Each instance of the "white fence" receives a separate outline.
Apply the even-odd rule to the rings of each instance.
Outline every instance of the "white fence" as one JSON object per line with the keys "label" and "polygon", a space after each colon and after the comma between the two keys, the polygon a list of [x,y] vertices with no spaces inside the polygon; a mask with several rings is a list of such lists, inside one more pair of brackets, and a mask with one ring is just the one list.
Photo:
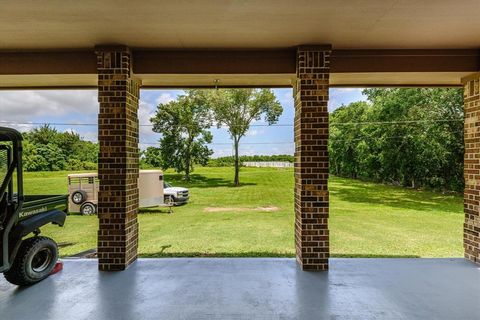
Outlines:
{"label": "white fence", "polygon": [[250,161],[248,162],[242,162],[243,166],[248,167],[265,167],[284,168],[293,167],[294,165],[293,163],[280,161],[270,161],[266,162],[260,161]]}

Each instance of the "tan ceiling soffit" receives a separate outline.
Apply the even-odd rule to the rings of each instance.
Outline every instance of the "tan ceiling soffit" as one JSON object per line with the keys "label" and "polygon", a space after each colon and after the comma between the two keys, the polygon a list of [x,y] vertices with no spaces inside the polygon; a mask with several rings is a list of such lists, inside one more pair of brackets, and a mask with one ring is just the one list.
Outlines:
{"label": "tan ceiling soffit", "polygon": [[1,49],[91,48],[98,44],[124,44],[134,48],[289,48],[300,44],[331,43],[336,49],[373,48],[389,49],[476,48],[479,44],[480,18],[480,0],[408,0],[358,0],[354,1],[338,0],[213,0],[203,1],[181,0],[169,1],[163,0],[121,1],[117,0],[87,1],[66,1],[50,0],[36,1],[2,0],[0,8],[0,45]]}
{"label": "tan ceiling soffit", "polygon": [[[142,89],[199,88],[229,87],[258,87],[275,88],[290,87],[295,77],[291,74],[234,74],[228,75],[220,74],[138,74],[136,76],[142,79]],[[461,86],[461,79],[472,73],[466,72],[391,72],[387,73],[332,73],[330,77],[330,87],[452,87]],[[93,74],[76,74],[74,75],[0,75],[0,89],[4,90],[13,89],[77,89],[88,88],[95,89],[97,85],[97,77]]]}
{"label": "tan ceiling soffit", "polygon": [[98,81],[96,74],[37,74],[35,75],[0,75],[0,89],[4,90],[13,89],[64,89],[89,88],[96,89]]}

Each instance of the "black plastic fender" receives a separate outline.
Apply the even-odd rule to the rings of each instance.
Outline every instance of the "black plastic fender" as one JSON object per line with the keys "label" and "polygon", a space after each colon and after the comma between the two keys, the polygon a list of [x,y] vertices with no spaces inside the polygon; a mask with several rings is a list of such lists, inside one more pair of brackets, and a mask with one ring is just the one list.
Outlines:
{"label": "black plastic fender", "polygon": [[49,211],[43,213],[32,216],[27,219],[20,221],[13,229],[11,233],[12,238],[20,239],[43,226],[47,224],[52,223],[60,226],[64,225],[67,214],[64,212],[56,209]]}

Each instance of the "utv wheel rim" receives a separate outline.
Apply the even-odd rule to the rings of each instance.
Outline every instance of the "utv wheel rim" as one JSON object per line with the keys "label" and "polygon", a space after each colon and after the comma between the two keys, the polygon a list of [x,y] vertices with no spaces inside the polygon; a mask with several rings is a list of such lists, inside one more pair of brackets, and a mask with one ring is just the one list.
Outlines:
{"label": "utv wheel rim", "polygon": [[41,273],[43,272],[50,267],[53,257],[51,250],[47,248],[42,248],[44,249],[39,250],[34,256],[32,260],[32,270],[37,273]]}

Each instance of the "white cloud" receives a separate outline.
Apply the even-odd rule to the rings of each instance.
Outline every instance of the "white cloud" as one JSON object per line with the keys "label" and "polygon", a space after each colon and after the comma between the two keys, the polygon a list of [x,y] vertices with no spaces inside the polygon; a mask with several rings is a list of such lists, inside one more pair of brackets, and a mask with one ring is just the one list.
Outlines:
{"label": "white cloud", "polygon": [[231,147],[214,148],[216,147],[214,145],[213,147],[214,153],[213,157],[224,157],[233,156],[233,151]]}
{"label": "white cloud", "polygon": [[257,129],[250,129],[246,134],[246,136],[257,136],[262,134],[266,131],[265,130]]}
{"label": "white cloud", "polygon": [[269,151],[271,155],[282,154],[288,154],[293,155],[295,150],[295,147],[293,143],[291,144],[279,145],[272,147]]}
{"label": "white cloud", "polygon": [[328,105],[329,111],[332,112],[343,104],[347,105],[348,104],[355,101],[366,100],[366,97],[362,95],[363,88],[332,88],[330,91],[330,95]]}
{"label": "white cloud", "polygon": [[293,104],[294,100],[293,93],[293,88],[291,89],[286,89],[276,90],[274,91],[276,95],[277,98],[282,105],[288,105]]}
{"label": "white cloud", "polygon": [[94,142],[98,142],[98,132],[96,131],[87,131],[89,132],[84,132],[80,133],[80,136],[85,140]]}
{"label": "white cloud", "polygon": [[339,93],[343,93],[352,92],[361,93],[363,89],[357,88],[335,88],[334,90]]}
{"label": "white cloud", "polygon": [[174,100],[175,100],[172,94],[170,93],[161,93],[155,100],[155,101],[157,105],[160,104],[168,103]]}
{"label": "white cloud", "polygon": [[21,132],[27,132],[31,130],[35,127],[35,125],[29,124],[13,124],[3,123],[0,125],[5,125],[9,127],[12,127]]}
{"label": "white cloud", "polygon": [[70,114],[89,114],[98,112],[97,90],[51,90],[25,91],[21,91],[6,91],[0,92],[0,112],[2,115],[2,120],[21,122],[31,121],[35,117],[48,115],[55,116],[62,116]]}
{"label": "white cloud", "polygon": [[139,130],[139,136],[141,144],[140,148],[143,149],[151,145],[144,144],[158,141],[159,134],[153,132],[150,120],[155,114],[155,107],[151,104],[145,101],[140,100],[138,114],[140,127]]}
{"label": "white cloud", "polygon": [[289,89],[291,90],[285,90],[286,92],[282,95],[284,96],[280,98],[287,101],[293,101],[293,89]]}
{"label": "white cloud", "polygon": [[[76,126],[75,123],[97,123],[98,106],[96,90],[40,90],[38,91],[0,91],[0,111],[2,115],[0,120],[25,123],[14,125],[19,131],[27,131],[37,126],[31,122],[40,122],[72,123],[72,126],[57,126],[57,130],[77,132],[86,140],[98,142],[98,135],[96,126]],[[167,103],[175,99],[178,94],[174,91],[166,92],[149,92],[140,101],[138,115],[140,124],[145,125],[140,127],[140,148],[143,149],[158,141],[160,135],[153,132],[150,123],[150,118],[154,116],[157,103]],[[250,145],[240,143],[240,155],[293,153],[293,148],[289,145]],[[251,141],[264,141],[272,138],[271,129],[254,127],[247,134]],[[232,156],[232,145],[211,145],[215,157],[226,156]],[[216,142],[221,143],[231,141],[226,130],[212,128]],[[291,89],[285,92],[277,91],[280,100],[286,103],[293,104]],[[264,124],[263,119],[254,123]]]}
{"label": "white cloud", "polygon": [[259,153],[255,148],[253,145],[248,145],[244,144],[243,146],[240,142],[239,153],[239,155],[242,156],[242,155],[247,156],[258,155]]}

